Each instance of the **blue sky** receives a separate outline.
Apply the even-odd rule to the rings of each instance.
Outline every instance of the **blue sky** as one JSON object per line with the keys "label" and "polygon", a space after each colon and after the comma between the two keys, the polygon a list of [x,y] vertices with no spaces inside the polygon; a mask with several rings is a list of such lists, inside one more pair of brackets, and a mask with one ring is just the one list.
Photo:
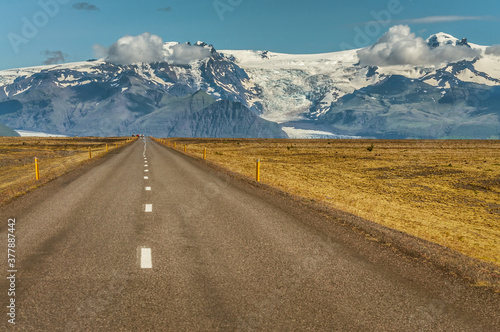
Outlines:
{"label": "blue sky", "polygon": [[164,41],[193,42],[201,40],[214,45],[216,49],[245,49],[268,50],[287,53],[313,53],[332,52],[352,47],[357,48],[372,44],[393,25],[406,24],[419,36],[426,38],[433,33],[446,32],[458,38],[467,37],[470,42],[486,45],[500,44],[500,2],[496,0],[479,0],[475,1],[453,0],[438,1],[432,0],[258,0],[91,0],[87,1],[59,0],[31,0],[13,1],[1,0],[0,21],[0,69],[41,65],[45,62],[69,62],[86,60],[94,57],[93,44],[109,46],[124,35],[137,35],[147,32],[160,36]]}

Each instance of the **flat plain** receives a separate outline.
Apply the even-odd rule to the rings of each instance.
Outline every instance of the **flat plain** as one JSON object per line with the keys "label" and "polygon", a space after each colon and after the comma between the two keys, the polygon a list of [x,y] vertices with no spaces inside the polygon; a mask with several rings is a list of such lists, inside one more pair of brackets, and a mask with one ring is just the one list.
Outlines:
{"label": "flat plain", "polygon": [[[0,206],[14,198],[40,186],[76,168],[89,160],[89,148],[91,149],[92,157],[96,158],[103,155],[106,150],[106,144],[108,144],[108,151],[112,151],[127,142],[128,138],[102,138],[92,137],[70,138],[20,137],[0,137]],[[40,180],[36,182],[35,173],[35,157],[39,159]]]}
{"label": "flat plain", "polygon": [[257,158],[261,160],[261,181],[295,195],[320,202],[330,207],[351,213],[377,223],[441,245],[471,257],[500,266],[500,141],[427,140],[278,140],[226,139],[168,139],[167,143],[182,151],[186,145],[188,154],[202,158],[204,148],[207,148],[207,160],[242,175],[255,178]]}
{"label": "flat plain", "polygon": [[[298,196],[320,202],[330,207],[351,213],[377,223],[444,246],[474,258],[500,266],[500,141],[433,141],[411,140],[271,140],[235,139],[168,139],[168,144],[182,151],[185,144],[189,155],[202,157],[204,148],[207,148],[207,159],[229,170],[255,179],[256,160],[261,159],[261,182]],[[111,151],[127,142],[129,138],[44,138],[22,137],[18,138],[0,138],[0,205],[41,185],[89,161],[89,147],[94,158],[105,155],[105,145]],[[41,180],[36,182],[34,174],[34,157],[39,157]]]}

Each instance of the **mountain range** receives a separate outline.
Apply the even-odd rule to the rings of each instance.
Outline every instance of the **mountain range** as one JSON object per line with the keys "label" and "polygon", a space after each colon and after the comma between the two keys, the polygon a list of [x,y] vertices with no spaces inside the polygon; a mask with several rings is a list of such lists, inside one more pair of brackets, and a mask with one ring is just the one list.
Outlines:
{"label": "mountain range", "polygon": [[0,71],[0,122],[14,129],[69,135],[90,136],[110,136],[140,133],[161,137],[180,137],[345,138],[353,137],[438,139],[443,138],[499,139],[500,134],[500,57],[485,46],[476,45],[440,32],[425,40],[429,49],[461,52],[469,49],[475,52],[472,58],[428,64],[365,64],[366,54],[353,50],[323,54],[303,55],[282,54],[265,51],[219,51],[201,41],[193,45],[206,51],[207,57],[182,64],[165,61],[148,64],[116,64],[103,59],[72,63]]}

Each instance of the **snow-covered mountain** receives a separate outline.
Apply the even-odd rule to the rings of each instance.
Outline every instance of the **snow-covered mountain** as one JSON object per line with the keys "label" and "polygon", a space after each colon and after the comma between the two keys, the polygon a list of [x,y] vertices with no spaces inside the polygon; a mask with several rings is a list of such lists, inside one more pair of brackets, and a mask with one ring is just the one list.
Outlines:
{"label": "snow-covered mountain", "polygon": [[[113,64],[103,60],[0,71],[0,123],[19,129],[74,135],[121,135],[138,132],[161,136],[304,137],[351,137],[355,136],[389,138],[496,138],[500,136],[500,57],[496,49],[473,44],[443,33],[439,33],[419,42],[425,46],[425,59],[433,62],[412,64],[406,63],[367,65],[362,62],[371,51],[377,56],[385,51],[380,44],[368,49],[309,55],[280,54],[267,51],[218,51],[200,41],[194,45],[208,51],[207,57],[184,64],[170,61],[136,65]],[[455,54],[465,54],[461,59],[438,62],[437,58],[454,59]],[[170,49],[177,44],[166,43],[165,48]]]}
{"label": "snow-covered mountain", "polygon": [[287,132],[292,128],[319,131],[340,135],[354,135],[368,137],[393,138],[498,138],[500,134],[500,55],[488,51],[488,47],[470,43],[465,39],[458,39],[443,32],[429,37],[426,41],[428,49],[436,49],[440,52],[459,52],[467,47],[476,56],[469,60],[422,65],[403,65],[363,66],[358,56],[359,50],[313,55],[295,55],[253,51],[221,51],[247,72],[251,83],[255,84],[261,92],[252,102],[263,104],[262,118],[280,123]]}
{"label": "snow-covered mountain", "polygon": [[[247,102],[256,92],[245,85],[249,78],[243,70],[214,51],[207,59],[186,64],[171,64],[167,62],[131,65],[116,65],[102,60],[10,70],[0,72],[0,119],[14,128],[33,131],[49,132],[70,135],[127,135],[138,132],[159,136],[240,137],[288,137],[278,124],[264,120],[258,116],[258,109]],[[213,49],[204,44],[199,43],[197,47]]]}

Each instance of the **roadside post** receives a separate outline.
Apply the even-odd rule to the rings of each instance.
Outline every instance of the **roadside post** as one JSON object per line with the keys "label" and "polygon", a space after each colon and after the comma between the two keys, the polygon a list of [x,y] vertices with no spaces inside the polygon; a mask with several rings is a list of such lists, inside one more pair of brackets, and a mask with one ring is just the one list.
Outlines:
{"label": "roadside post", "polygon": [[37,181],[40,180],[39,168],[39,164],[38,159],[39,158],[35,157],[35,176]]}
{"label": "roadside post", "polygon": [[259,182],[260,182],[260,168],[261,162],[259,158],[256,163],[256,181]]}

